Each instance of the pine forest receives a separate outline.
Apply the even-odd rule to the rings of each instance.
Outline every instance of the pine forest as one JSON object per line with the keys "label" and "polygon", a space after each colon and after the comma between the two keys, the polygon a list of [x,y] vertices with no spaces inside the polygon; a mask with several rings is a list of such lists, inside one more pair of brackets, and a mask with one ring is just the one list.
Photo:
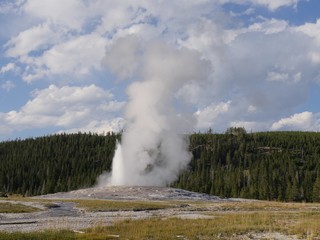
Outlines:
{"label": "pine forest", "polygon": [[[242,128],[229,128],[224,134],[206,133],[195,133],[188,136],[190,151],[193,157],[187,169],[182,172],[172,186],[193,191],[201,192],[224,197],[235,197],[283,201],[320,202],[320,133],[312,132],[270,132],[248,133]],[[121,134],[109,133],[102,135],[90,133],[77,133],[75,134],[60,134],[22,140],[15,140],[0,142],[0,191],[1,195],[12,194],[21,194],[25,196],[30,196],[65,191],[94,186],[99,175],[110,170],[117,140],[121,140]]]}

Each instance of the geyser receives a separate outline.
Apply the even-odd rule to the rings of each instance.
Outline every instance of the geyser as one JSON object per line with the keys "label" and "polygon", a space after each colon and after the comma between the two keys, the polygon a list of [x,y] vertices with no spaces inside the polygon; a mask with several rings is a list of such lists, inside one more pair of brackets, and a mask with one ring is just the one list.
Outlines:
{"label": "geyser", "polygon": [[110,178],[110,179],[111,180],[107,179],[108,182],[109,180],[112,185],[122,185],[122,180],[124,177],[123,171],[124,167],[123,166],[122,149],[121,144],[118,142],[117,141],[116,148],[112,163],[112,170]]}
{"label": "geyser", "polygon": [[[196,51],[183,48],[178,50],[161,42],[146,43],[143,49],[137,38],[131,36],[117,41],[107,53],[105,61],[112,70],[121,77],[129,72],[133,73],[132,66],[126,66],[131,59],[135,59],[135,74],[140,80],[130,84],[127,90],[128,102],[125,110],[126,126],[121,142],[117,144],[117,148],[113,161],[112,172],[105,184],[114,185],[125,185],[164,186],[175,180],[181,170],[185,168],[192,157],[188,150],[188,138],[185,133],[193,130],[194,120],[191,114],[183,114],[177,109],[181,104],[176,96],[177,91],[183,86],[191,81],[200,81],[206,78],[209,67],[208,61],[202,60],[200,56]],[[116,66],[112,59],[121,58],[120,64]],[[126,57],[124,46],[132,46]],[[137,49],[132,49],[133,45]]]}

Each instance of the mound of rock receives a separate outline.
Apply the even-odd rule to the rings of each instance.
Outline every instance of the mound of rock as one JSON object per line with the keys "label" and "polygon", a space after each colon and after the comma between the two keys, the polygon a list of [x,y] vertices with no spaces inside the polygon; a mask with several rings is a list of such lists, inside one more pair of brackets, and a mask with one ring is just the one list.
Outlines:
{"label": "mound of rock", "polygon": [[179,200],[202,201],[220,201],[224,200],[218,197],[206,194],[193,192],[180,189],[164,187],[137,186],[106,186],[104,187],[99,187],[83,189],[67,192],[63,192],[52,194],[45,195],[41,196],[37,196],[37,198],[64,199],[98,199],[121,200],[139,200],[143,201],[152,200]]}

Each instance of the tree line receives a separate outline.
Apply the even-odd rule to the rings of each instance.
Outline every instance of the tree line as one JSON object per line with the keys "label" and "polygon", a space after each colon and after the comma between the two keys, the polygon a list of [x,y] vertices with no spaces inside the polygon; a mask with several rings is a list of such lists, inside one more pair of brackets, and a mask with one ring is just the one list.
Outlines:
{"label": "tree line", "polygon": [[173,186],[194,191],[202,192],[225,197],[235,197],[270,200],[320,202],[320,133],[310,132],[274,132],[248,133],[242,128],[229,128],[225,134],[194,134],[190,136],[190,149],[194,155],[188,169],[181,173],[178,180],[173,185]]}
{"label": "tree line", "polygon": [[[285,201],[297,201],[320,202],[320,133],[312,132],[272,132],[248,133],[242,128],[229,128],[225,134],[203,133],[194,133],[189,136],[189,147],[193,157],[187,169],[182,172],[172,186],[194,191],[207,193],[223,197],[236,197]],[[0,142],[0,192],[22,194],[26,196],[73,190],[92,186],[96,183],[97,177],[105,171],[110,171],[117,139],[121,138],[121,134],[109,133],[102,135],[87,133],[77,133],[75,134],[60,134],[29,139]]]}
{"label": "tree line", "polygon": [[105,136],[91,133],[87,134],[77,133],[75,134],[61,134],[23,140],[6,141],[0,143],[0,192],[7,193],[14,193],[26,195],[37,195],[71,190],[93,186],[98,176],[105,171],[110,171],[111,164],[117,139],[121,136],[113,133],[107,133]]}

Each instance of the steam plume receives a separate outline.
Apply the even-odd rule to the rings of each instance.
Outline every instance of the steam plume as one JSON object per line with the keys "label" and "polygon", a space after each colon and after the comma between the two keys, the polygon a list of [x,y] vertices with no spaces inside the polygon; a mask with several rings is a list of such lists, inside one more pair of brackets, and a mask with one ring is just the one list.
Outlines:
{"label": "steam plume", "polygon": [[[201,59],[197,52],[186,49],[176,49],[161,42],[150,42],[143,50],[134,36],[119,41],[106,56],[106,64],[117,73],[120,77],[133,72],[133,66],[140,80],[132,83],[127,90],[129,100],[126,107],[125,116],[127,125],[122,137],[122,143],[118,144],[113,163],[111,176],[108,181],[112,185],[144,185],[163,186],[175,180],[181,170],[186,167],[191,157],[188,151],[188,142],[184,133],[189,132],[193,126],[192,118],[182,114],[177,111],[175,94],[183,85],[189,82],[204,79],[208,71],[208,63]],[[122,58],[121,62],[129,64],[132,59],[140,62],[130,66],[110,64],[115,57]],[[123,47],[127,44],[138,47],[134,52],[131,48],[128,56],[123,55]]]}

